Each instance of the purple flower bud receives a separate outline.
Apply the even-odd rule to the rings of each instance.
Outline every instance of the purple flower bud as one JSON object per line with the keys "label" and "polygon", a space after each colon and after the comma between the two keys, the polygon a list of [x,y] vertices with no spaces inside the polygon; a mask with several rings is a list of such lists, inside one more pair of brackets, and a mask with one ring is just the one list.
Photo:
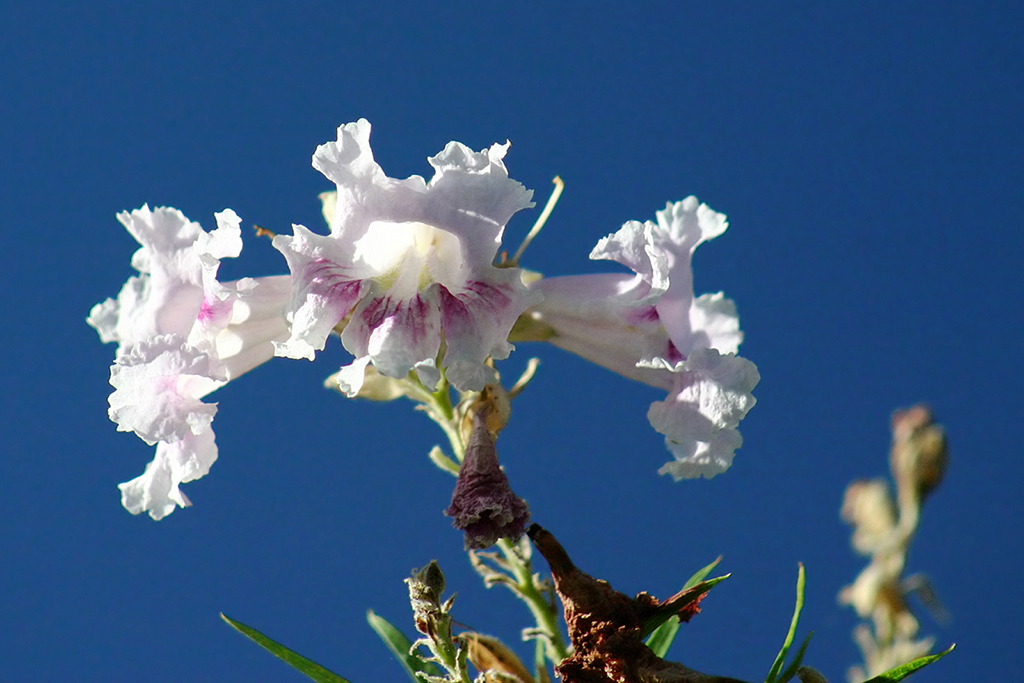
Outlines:
{"label": "purple flower bud", "polygon": [[473,419],[473,427],[450,506],[445,514],[453,518],[453,525],[465,532],[465,549],[481,549],[491,546],[501,538],[507,538],[514,542],[521,538],[529,521],[529,509],[527,503],[513,492],[506,476],[500,467],[495,446],[495,438],[487,428],[486,420],[488,409],[477,411]]}

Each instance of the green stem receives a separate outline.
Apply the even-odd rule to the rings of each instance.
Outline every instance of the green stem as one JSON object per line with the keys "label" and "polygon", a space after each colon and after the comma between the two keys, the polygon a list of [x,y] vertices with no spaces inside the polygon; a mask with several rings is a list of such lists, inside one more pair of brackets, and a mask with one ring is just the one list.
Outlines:
{"label": "green stem", "polygon": [[422,408],[428,415],[445,433],[448,438],[457,461],[461,463],[464,457],[464,448],[461,435],[455,422],[455,412],[451,399],[448,381],[442,381],[441,388],[434,392],[430,392],[419,380],[414,373],[410,373],[408,380],[408,394],[409,398],[419,402]]}
{"label": "green stem", "polygon": [[554,607],[545,597],[534,583],[532,568],[529,562],[522,558],[508,539],[500,539],[497,544],[510,568],[517,583],[516,593],[525,602],[533,615],[538,628],[546,637],[545,647],[548,657],[555,666],[570,655],[558,625],[557,613]]}

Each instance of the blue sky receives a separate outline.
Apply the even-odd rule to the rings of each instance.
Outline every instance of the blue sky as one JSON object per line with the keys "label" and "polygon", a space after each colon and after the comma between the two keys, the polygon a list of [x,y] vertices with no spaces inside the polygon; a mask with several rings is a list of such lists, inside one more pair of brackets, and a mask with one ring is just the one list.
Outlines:
{"label": "blue sky", "polygon": [[[304,680],[218,621],[225,611],[358,683],[405,676],[363,621],[368,607],[410,629],[404,577],[433,558],[446,570],[459,621],[515,642],[526,611],[498,590],[484,591],[461,551],[462,538],[442,515],[454,483],[425,458],[442,434],[406,403],[361,404],[322,390],[322,379],[348,360],[337,343],[313,363],[277,359],[215,393],[220,457],[209,476],[185,487],[194,505],[158,523],[123,511],[115,484],[140,474],[152,450],[105,418],[112,352],[83,321],[91,305],[118,292],[136,245],[113,216],[143,204],[175,206],[208,228],[223,207],[272,230],[321,225],[316,195],[331,186],[308,162],[341,122],[371,120],[375,158],[391,176],[430,175],[425,159],[454,139],[477,149],[509,139],[509,173],[545,199],[556,173],[567,182],[562,201],[523,264],[550,275],[608,270],[586,258],[597,239],[692,193],[729,217],[730,229],[695,256],[696,291],[723,291],[737,302],[746,339],[741,351],[761,369],[758,403],[741,426],[745,442],[730,471],[711,481],[672,482],[655,473],[668,454],[644,417],[658,393],[543,345],[522,345],[505,367],[511,376],[534,354],[544,362],[498,443],[507,472],[539,522],[555,532],[581,567],[625,592],[670,596],[691,573],[721,553],[731,577],[680,634],[671,656],[697,669],[753,680],[764,676],[788,625],[798,561],[809,570],[804,627],[816,631],[807,660],[836,682],[859,655],[849,636],[856,619],[834,596],[861,569],[837,512],[847,482],[886,473],[889,414],[898,407],[926,400],[949,432],[953,458],[944,484],[927,504],[909,569],[928,573],[954,619],[944,625],[922,614],[923,631],[959,649],[918,680],[1012,680],[1019,641],[1022,497],[1021,218],[1024,12],[1010,3],[785,3],[582,3],[557,7],[294,2],[263,6],[217,3],[0,5],[0,218],[7,244],[0,273],[10,301],[2,333],[4,475],[0,484],[0,680]],[[225,277],[284,273],[284,261],[268,242],[252,238]],[[520,214],[505,232],[513,249],[534,218]]]}

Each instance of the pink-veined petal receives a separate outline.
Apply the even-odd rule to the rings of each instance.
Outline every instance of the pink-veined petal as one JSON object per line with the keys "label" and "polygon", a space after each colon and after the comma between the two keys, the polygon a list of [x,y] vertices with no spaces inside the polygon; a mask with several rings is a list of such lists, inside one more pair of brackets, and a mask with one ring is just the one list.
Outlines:
{"label": "pink-veined petal", "polygon": [[385,292],[380,294],[372,293],[363,300],[352,316],[342,335],[344,347],[357,358],[369,356],[380,373],[390,377],[404,377],[421,361],[436,358],[440,344],[440,316],[437,300],[437,286],[422,290],[406,300],[390,296]]}
{"label": "pink-veined petal", "polygon": [[293,236],[279,235],[274,238],[274,246],[284,254],[292,273],[291,320],[291,334],[288,340],[275,345],[276,355],[313,360],[316,350],[322,350],[331,331],[342,319],[352,311],[367,289],[366,273],[354,264],[346,263],[347,257],[341,245],[331,238],[318,235],[296,224]]}

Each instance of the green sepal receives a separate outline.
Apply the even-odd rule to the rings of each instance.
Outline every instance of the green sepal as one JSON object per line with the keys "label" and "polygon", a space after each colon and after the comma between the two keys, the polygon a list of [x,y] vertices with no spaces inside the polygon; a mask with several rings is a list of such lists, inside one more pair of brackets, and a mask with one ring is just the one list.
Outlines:
{"label": "green sepal", "polygon": [[902,680],[922,668],[938,660],[952,652],[956,646],[954,642],[947,650],[937,654],[925,656],[914,660],[906,664],[894,668],[870,679],[864,683],[892,683]]}
{"label": "green sepal", "polygon": [[415,683],[420,683],[420,679],[415,673],[420,672],[429,675],[441,675],[440,669],[431,662],[427,662],[412,652],[413,642],[398,629],[382,617],[375,614],[372,609],[367,611],[367,620],[369,624],[400,663]]}
{"label": "green sepal", "polygon": [[349,683],[347,680],[280,644],[261,633],[221,613],[221,618],[232,627],[277,657],[297,670],[318,683]]}
{"label": "green sepal", "polygon": [[789,630],[782,647],[779,652],[766,678],[766,683],[778,683],[780,680],[778,676],[790,648],[793,642],[797,628],[804,601],[805,587],[805,570],[803,564],[799,562],[799,568],[796,595],[796,602],[794,611]]}

